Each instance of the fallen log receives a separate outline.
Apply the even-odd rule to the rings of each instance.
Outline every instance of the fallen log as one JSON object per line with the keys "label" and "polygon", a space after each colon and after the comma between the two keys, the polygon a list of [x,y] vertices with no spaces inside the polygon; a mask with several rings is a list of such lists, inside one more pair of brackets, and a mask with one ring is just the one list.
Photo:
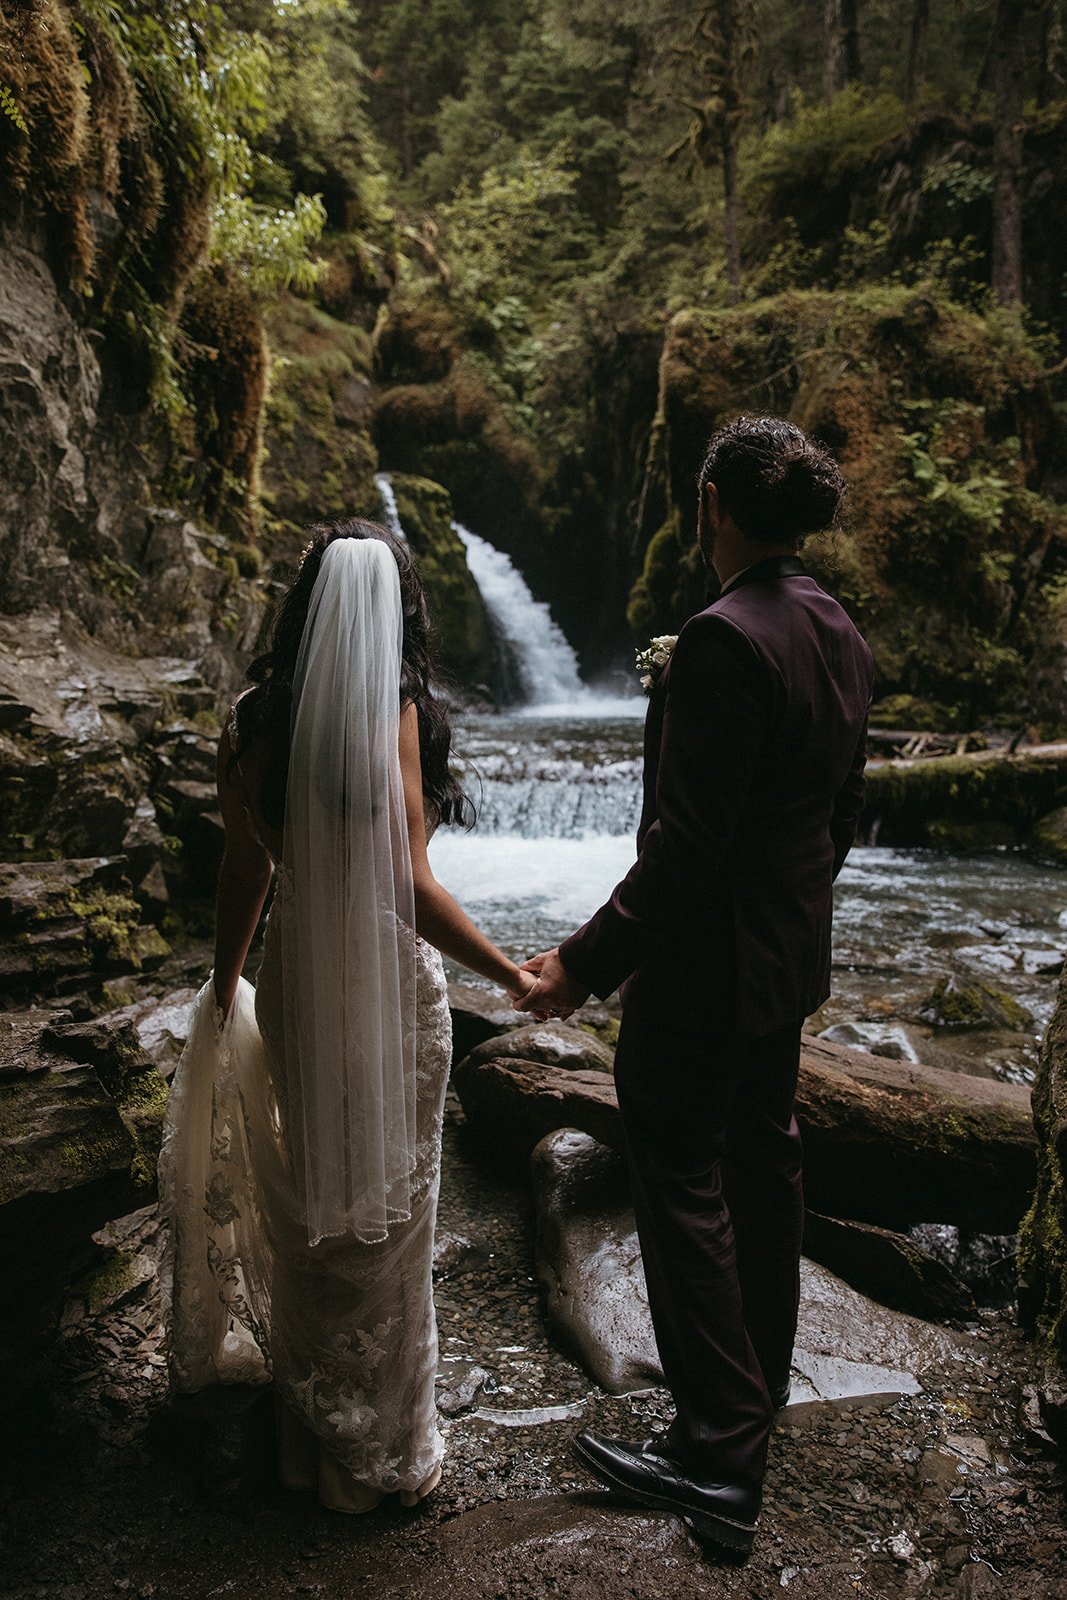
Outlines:
{"label": "fallen log", "polygon": [[[805,1142],[806,1192],[814,1210],[896,1229],[928,1221],[948,1222],[977,1231],[1014,1232],[1034,1190],[1036,1151],[1027,1087],[871,1056],[864,1052],[805,1037],[796,1109]],[[474,1134],[506,1164],[525,1162],[541,1137],[561,1127],[574,1127],[613,1147],[622,1148],[622,1132],[613,1082],[606,1073],[571,1070],[517,1058],[488,1058],[484,1050],[457,1067],[452,1078]]]}

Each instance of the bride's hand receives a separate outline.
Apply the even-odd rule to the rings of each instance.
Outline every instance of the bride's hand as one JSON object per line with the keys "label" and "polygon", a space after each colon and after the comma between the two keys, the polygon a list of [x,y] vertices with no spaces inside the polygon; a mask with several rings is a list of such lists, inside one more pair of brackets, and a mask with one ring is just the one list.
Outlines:
{"label": "bride's hand", "polygon": [[514,980],[507,985],[507,992],[514,1002],[521,1002],[537,985],[537,978],[535,974],[523,968],[517,968]]}

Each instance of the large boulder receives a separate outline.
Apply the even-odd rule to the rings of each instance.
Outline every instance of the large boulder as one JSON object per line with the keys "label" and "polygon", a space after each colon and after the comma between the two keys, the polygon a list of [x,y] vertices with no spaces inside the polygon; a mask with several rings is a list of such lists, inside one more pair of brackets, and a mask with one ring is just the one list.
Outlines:
{"label": "large boulder", "polygon": [[1019,1244],[1019,1301],[1021,1314],[1038,1335],[1042,1371],[1041,1406],[1046,1427],[1067,1450],[1067,973],[1065,969],[1053,1018],[1044,1039],[1037,1078],[1033,1090],[1033,1116],[1038,1139],[1037,1179],[1033,1203],[1023,1223]]}
{"label": "large boulder", "polygon": [[[930,1221],[946,1221],[988,1232],[1013,1232],[1031,1197],[1035,1165],[1035,1143],[1026,1087],[881,1058],[806,1036],[802,1053],[796,1112],[805,1141],[806,1189],[812,1205],[822,1212],[894,1228]],[[477,1059],[469,1058],[455,1070],[454,1081],[468,1121],[486,1149],[508,1162],[524,1161],[540,1138],[560,1127],[574,1127],[620,1150],[623,1138],[613,1080],[600,1070],[572,1069],[501,1054],[486,1046]]]}
{"label": "large boulder", "polygon": [[603,1390],[617,1395],[647,1388],[663,1380],[649,1315],[647,1294],[624,1159],[588,1135],[563,1128],[540,1141],[531,1158],[537,1218],[537,1267],[551,1328]]}
{"label": "large boulder", "polygon": [[484,1062],[509,1060],[530,1062],[572,1071],[613,1073],[614,1054],[596,1035],[562,1021],[547,1021],[524,1024],[508,1032],[505,1036],[488,1040],[470,1051],[469,1059],[473,1068]]}
{"label": "large boulder", "polygon": [[[628,1203],[625,1170],[616,1154],[574,1130],[561,1130],[541,1141],[531,1158],[537,1197],[538,1271],[546,1296],[550,1324],[563,1343],[576,1353],[587,1373],[612,1394],[642,1388],[661,1379],[633,1213]],[[920,1392],[923,1372],[951,1356],[965,1354],[968,1344],[960,1336],[874,1303],[822,1267],[804,1259],[801,1268],[801,1309],[792,1373],[792,1402],[853,1400],[861,1396],[892,1396]]]}

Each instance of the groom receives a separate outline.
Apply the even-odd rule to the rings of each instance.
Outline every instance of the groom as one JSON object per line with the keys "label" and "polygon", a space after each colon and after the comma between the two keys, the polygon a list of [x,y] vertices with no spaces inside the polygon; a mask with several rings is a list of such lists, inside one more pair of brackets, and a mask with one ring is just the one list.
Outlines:
{"label": "groom", "polygon": [[517,1008],[566,1015],[593,993],[605,997],[622,984],[623,1016],[614,1068],[650,1304],[664,1375],[677,1412],[666,1433],[642,1445],[581,1433],[573,1448],[600,1481],[632,1501],[673,1510],[708,1540],[743,1553],[753,1544],[773,1410],[786,1403],[798,1302],[802,1224],[801,1143],[793,1111],[803,1021],[829,994],[832,885],[853,840],[861,807],[872,666],[869,650],[841,607],[808,577],[796,553],[805,535],[832,523],[844,488],[835,462],[794,425],[773,418],[742,418],[714,434],[699,477],[698,540],[722,587],[719,599],[688,622],[652,691],[646,727],[644,797],[636,863],[603,907],[574,935],[528,964],[540,981]]}

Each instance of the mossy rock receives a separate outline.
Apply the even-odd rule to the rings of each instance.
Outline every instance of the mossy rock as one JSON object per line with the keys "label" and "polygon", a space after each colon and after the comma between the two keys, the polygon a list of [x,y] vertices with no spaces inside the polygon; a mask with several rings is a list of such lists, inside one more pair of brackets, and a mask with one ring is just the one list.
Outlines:
{"label": "mossy rock", "polygon": [[1050,812],[1039,820],[1031,830],[1026,842],[1030,853],[1039,859],[1052,865],[1067,866],[1067,805]]}
{"label": "mossy rock", "polygon": [[448,492],[432,480],[405,474],[393,474],[392,482],[401,524],[419,563],[443,666],[464,687],[488,682],[492,671],[492,637],[484,603],[468,567],[464,547],[453,526],[452,505]]}
{"label": "mossy rock", "polygon": [[986,984],[961,985],[952,977],[939,981],[919,1012],[921,1021],[941,1030],[969,1030],[1003,1028],[1024,1032],[1033,1027],[1032,1015],[1008,993]]}
{"label": "mossy rock", "polygon": [[1038,1333],[1045,1379],[1041,1386],[1043,1420],[1067,1450],[1067,1179],[1067,969],[1060,983],[1057,1005],[1043,1044],[1038,1072],[1033,1091],[1033,1112],[1038,1141],[1038,1166],[1034,1202],[1021,1227],[1018,1253],[1020,1314],[1025,1323]]}
{"label": "mossy rock", "polygon": [[862,831],[868,837],[877,826],[878,843],[903,847],[926,846],[956,849],[984,849],[1021,843],[1031,826],[1060,802],[1067,782],[1067,755],[1009,754],[935,757],[905,762],[889,761],[868,765]]}

